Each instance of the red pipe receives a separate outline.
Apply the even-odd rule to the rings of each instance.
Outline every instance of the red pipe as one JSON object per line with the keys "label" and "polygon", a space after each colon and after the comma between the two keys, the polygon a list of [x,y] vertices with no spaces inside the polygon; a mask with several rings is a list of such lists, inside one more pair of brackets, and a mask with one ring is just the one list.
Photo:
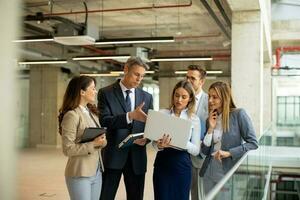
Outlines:
{"label": "red pipe", "polygon": [[223,55],[213,55],[212,57],[214,62],[215,61],[225,61],[230,60],[231,56],[230,54],[225,54]]}
{"label": "red pipe", "polygon": [[97,48],[93,46],[87,45],[85,45],[81,46],[87,49],[91,50],[102,55],[112,55],[115,53],[112,51],[107,51]]}
{"label": "red pipe", "polygon": [[274,67],[278,69],[279,68],[281,67],[281,63],[280,61],[281,55],[281,51],[282,53],[287,52],[289,52],[300,51],[300,47],[298,46],[294,46],[296,47],[280,47],[276,48],[276,63]]}
{"label": "red pipe", "polygon": [[[93,46],[85,45],[81,46],[83,47],[97,53],[101,55],[114,55],[114,52],[112,51],[107,51],[97,48]],[[113,60],[109,59],[109,60],[104,61],[107,62],[114,64],[120,65],[120,62]]]}
{"label": "red pipe", "polygon": [[269,182],[274,183],[279,183],[283,181],[281,180],[285,177],[290,178],[300,178],[300,175],[294,174],[280,174],[276,180],[272,180]]}
{"label": "red pipe", "polygon": [[[192,0],[190,0],[190,3],[186,4],[168,5],[157,6],[154,4],[151,5],[153,6],[140,7],[126,8],[108,9],[104,9],[90,10],[86,12],[90,13],[107,12],[112,12],[127,11],[140,10],[155,9],[172,8],[184,7],[188,7],[192,6]],[[54,16],[67,15],[80,14],[84,14],[86,13],[85,9],[84,11],[67,12],[53,13],[47,13],[43,15],[45,16]]]}

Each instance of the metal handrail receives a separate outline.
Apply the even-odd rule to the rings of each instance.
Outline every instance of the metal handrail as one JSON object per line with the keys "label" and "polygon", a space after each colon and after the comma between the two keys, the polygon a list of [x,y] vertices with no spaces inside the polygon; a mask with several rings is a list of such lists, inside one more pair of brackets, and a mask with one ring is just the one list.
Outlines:
{"label": "metal handrail", "polygon": [[[235,172],[240,166],[244,161],[248,155],[250,151],[247,151],[240,159],[226,174],[213,188],[206,196],[205,194],[205,200],[212,200],[218,193],[226,183],[232,176]],[[263,133],[263,134],[259,136],[258,141],[260,141],[263,135],[264,136],[270,129],[271,131],[272,124],[272,122],[266,129]]]}
{"label": "metal handrail", "polygon": [[267,178],[264,190],[264,194],[262,200],[267,200],[267,196],[270,183],[271,176],[272,172],[271,174],[272,170],[272,164],[269,165],[269,166]]}

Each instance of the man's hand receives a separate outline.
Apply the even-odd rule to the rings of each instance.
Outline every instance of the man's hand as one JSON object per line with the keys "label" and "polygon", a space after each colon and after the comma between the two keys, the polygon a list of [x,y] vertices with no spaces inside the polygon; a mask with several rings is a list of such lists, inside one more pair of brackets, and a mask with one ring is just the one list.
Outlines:
{"label": "man's hand", "polygon": [[133,143],[138,145],[143,146],[147,143],[147,138],[141,138],[134,140],[134,142]]}
{"label": "man's hand", "polygon": [[143,103],[136,107],[137,108],[133,111],[128,113],[129,118],[130,120],[134,120],[144,122],[146,122],[147,116],[142,109],[143,105],[144,107],[145,102],[143,102]]}

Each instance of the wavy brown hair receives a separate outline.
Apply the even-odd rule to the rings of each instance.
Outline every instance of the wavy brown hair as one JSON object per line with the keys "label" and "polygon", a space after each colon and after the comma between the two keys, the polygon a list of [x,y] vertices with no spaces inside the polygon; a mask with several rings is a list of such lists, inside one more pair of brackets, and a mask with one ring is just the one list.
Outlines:
{"label": "wavy brown hair", "polygon": [[221,100],[222,102],[222,126],[224,131],[227,132],[229,129],[229,113],[236,109],[236,106],[233,100],[232,95],[231,89],[229,85],[227,83],[219,81],[212,84],[209,88],[209,90],[214,89]]}
{"label": "wavy brown hair", "polygon": [[195,94],[194,90],[190,82],[189,82],[185,80],[181,80],[183,81],[179,81],[175,86],[172,93],[172,97],[171,102],[170,109],[174,107],[174,98],[175,92],[178,88],[182,88],[186,90],[188,93],[190,97],[190,98],[189,102],[187,106],[188,112],[188,116],[191,117],[194,112],[195,114],[195,102],[196,104]]}
{"label": "wavy brown hair", "polygon": [[[71,80],[68,85],[64,95],[63,102],[61,107],[59,110],[59,114],[58,118],[59,124],[59,131],[60,135],[62,133],[62,129],[61,124],[64,116],[68,111],[73,110],[79,106],[81,97],[80,93],[82,89],[83,90],[86,91],[86,90],[90,85],[93,81],[94,82],[96,86],[96,81],[93,77],[87,76],[76,76],[71,79]],[[86,105],[92,113],[98,116],[98,111],[95,105],[91,104]]]}

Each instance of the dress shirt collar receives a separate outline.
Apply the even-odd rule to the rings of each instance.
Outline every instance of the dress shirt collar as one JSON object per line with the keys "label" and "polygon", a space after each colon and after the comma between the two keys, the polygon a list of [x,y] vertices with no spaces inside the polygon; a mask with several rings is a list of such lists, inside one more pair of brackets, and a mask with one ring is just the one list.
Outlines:
{"label": "dress shirt collar", "polygon": [[195,96],[197,102],[198,102],[203,94],[203,90],[202,90],[197,94]]}
{"label": "dress shirt collar", "polygon": [[124,95],[125,93],[126,95],[126,90],[130,90],[133,95],[135,91],[135,88],[131,88],[131,89],[126,88],[126,86],[122,83],[123,79],[122,78],[120,82],[119,82],[121,89]]}
{"label": "dress shirt collar", "polygon": [[[182,110],[179,117],[182,118],[186,118],[188,110],[188,108],[186,108]],[[170,110],[170,114],[173,116],[175,116],[175,113],[174,108],[173,106]]]}

